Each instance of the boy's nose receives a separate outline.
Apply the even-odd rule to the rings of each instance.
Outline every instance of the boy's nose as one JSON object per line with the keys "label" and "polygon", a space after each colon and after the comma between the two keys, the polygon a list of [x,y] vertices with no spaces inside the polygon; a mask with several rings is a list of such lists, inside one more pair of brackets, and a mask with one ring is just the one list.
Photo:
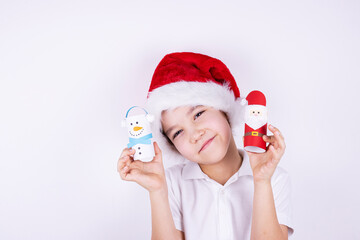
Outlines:
{"label": "boy's nose", "polygon": [[192,143],[196,143],[199,139],[202,139],[200,138],[204,135],[205,131],[203,130],[195,130],[192,135],[191,140]]}
{"label": "boy's nose", "polygon": [[142,127],[134,127],[133,129],[134,131],[138,131],[142,129]]}

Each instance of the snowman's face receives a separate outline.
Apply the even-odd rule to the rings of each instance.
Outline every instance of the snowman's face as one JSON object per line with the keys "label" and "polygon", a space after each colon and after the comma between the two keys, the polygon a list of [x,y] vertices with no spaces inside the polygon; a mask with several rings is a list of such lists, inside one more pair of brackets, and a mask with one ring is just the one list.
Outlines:
{"label": "snowman's face", "polygon": [[140,138],[150,133],[151,133],[150,124],[146,118],[145,115],[137,115],[135,116],[131,116],[126,118],[126,122],[129,134],[130,137],[135,138]]}

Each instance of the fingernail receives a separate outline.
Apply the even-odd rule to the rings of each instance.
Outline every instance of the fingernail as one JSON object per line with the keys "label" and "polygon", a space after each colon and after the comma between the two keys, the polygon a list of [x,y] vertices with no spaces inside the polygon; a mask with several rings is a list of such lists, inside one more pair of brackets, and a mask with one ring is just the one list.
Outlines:
{"label": "fingernail", "polygon": [[129,169],[128,168],[126,165],[123,169],[123,172],[125,172]]}

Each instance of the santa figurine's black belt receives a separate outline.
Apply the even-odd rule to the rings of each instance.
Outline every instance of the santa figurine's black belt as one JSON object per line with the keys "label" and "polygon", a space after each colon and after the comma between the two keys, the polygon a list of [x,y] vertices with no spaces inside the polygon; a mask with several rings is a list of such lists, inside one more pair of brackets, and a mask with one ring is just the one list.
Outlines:
{"label": "santa figurine's black belt", "polygon": [[245,133],[244,137],[245,136],[257,136],[262,137],[264,134],[257,132],[254,131],[250,132]]}

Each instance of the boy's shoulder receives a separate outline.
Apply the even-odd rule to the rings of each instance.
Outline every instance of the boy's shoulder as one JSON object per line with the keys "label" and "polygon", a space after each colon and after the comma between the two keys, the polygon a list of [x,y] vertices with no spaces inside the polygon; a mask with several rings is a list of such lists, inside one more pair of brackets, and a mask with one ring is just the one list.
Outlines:
{"label": "boy's shoulder", "polygon": [[277,166],[274,172],[274,175],[288,175],[288,173],[285,169],[280,166]]}
{"label": "boy's shoulder", "polygon": [[175,195],[180,197],[181,187],[183,184],[184,183],[182,175],[184,168],[187,165],[184,163],[180,163],[173,165],[165,169],[165,172],[166,180],[169,191],[170,191]]}
{"label": "boy's shoulder", "polygon": [[182,174],[182,172],[184,168],[186,165],[186,163],[178,163],[180,164],[176,164],[169,167],[165,169],[165,173],[167,177],[174,178],[180,178]]}
{"label": "boy's shoulder", "polygon": [[290,176],[288,172],[283,168],[279,166],[277,166],[271,179],[271,181],[273,185],[286,184],[290,182]]}

